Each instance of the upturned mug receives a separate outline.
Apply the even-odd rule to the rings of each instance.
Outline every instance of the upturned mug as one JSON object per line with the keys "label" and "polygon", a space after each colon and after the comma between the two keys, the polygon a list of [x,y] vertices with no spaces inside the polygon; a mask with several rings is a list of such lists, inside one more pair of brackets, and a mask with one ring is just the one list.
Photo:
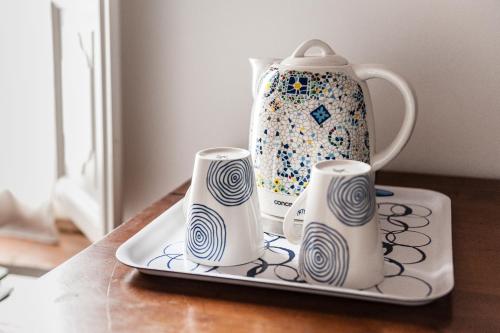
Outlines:
{"label": "upturned mug", "polygon": [[200,264],[215,266],[226,266],[242,264],[252,261],[260,257],[264,251],[264,244],[259,205],[250,155],[249,151],[238,148],[223,147],[202,150],[196,154],[191,186],[186,196],[184,208],[186,217],[185,251],[187,259]]}
{"label": "upturned mug", "polygon": [[[309,283],[360,289],[368,288],[382,281],[384,276],[384,265],[375,198],[374,177],[371,166],[362,162],[350,160],[321,161],[312,167],[311,182],[306,190],[298,197],[285,216],[283,227],[286,238],[294,244],[300,244],[299,263],[299,274]],[[303,212],[302,236],[294,219]]]}

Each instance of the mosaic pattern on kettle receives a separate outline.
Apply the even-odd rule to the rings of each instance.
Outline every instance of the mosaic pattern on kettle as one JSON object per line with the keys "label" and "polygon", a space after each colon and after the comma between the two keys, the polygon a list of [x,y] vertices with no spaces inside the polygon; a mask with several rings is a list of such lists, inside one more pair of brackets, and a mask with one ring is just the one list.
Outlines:
{"label": "mosaic pattern on kettle", "polygon": [[271,66],[263,76],[259,95],[263,97],[258,106],[259,114],[255,118],[252,130],[255,134],[251,147],[256,171],[257,186],[279,193],[290,195],[298,195],[309,183],[311,166],[320,160],[351,159],[369,162],[369,140],[365,106],[362,89],[358,83],[344,73],[316,73],[297,71],[278,71],[278,66]]}

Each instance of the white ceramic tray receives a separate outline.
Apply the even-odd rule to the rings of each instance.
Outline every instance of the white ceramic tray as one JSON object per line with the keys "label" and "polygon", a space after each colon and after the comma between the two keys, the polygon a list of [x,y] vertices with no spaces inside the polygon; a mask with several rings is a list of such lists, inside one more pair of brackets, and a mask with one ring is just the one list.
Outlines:
{"label": "white ceramic tray", "polygon": [[[213,267],[199,265],[184,259],[183,249],[184,237],[184,217],[182,209],[183,200],[174,205],[119,247],[116,254],[117,259],[126,265],[136,268],[143,273],[164,276],[287,290],[407,305],[420,305],[428,303],[449,293],[454,286],[452,251],[451,224],[451,203],[448,197],[440,193],[428,190],[397,187],[377,187],[377,198],[385,260],[385,280],[370,289],[358,290],[307,284],[299,276],[297,270],[297,259],[298,247],[291,244],[283,237],[269,232],[265,233],[266,251],[262,258],[244,265],[228,267]],[[265,229],[270,230],[277,229],[266,221]]]}

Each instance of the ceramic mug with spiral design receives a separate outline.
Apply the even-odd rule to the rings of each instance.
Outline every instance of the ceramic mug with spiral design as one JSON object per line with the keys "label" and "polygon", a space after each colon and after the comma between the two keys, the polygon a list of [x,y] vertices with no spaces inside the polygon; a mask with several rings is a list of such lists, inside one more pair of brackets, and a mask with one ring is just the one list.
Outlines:
{"label": "ceramic mug with spiral design", "polygon": [[[299,256],[299,273],[309,283],[361,289],[372,287],[383,280],[384,274],[383,269],[384,265],[375,198],[374,177],[371,166],[362,162],[350,160],[322,161],[313,166],[310,185],[298,198],[290,208],[285,217],[283,226],[285,235],[290,242],[301,245]],[[304,202],[306,207],[303,224],[295,223],[294,217],[303,213]],[[301,236],[299,226],[303,228]]]}
{"label": "ceramic mug with spiral design", "polygon": [[214,266],[226,266],[242,264],[255,260],[263,254],[264,244],[259,205],[249,151],[243,149],[222,147],[207,149],[200,151],[196,154],[191,186],[184,201],[184,210],[186,217],[185,253],[188,259],[197,263]]}

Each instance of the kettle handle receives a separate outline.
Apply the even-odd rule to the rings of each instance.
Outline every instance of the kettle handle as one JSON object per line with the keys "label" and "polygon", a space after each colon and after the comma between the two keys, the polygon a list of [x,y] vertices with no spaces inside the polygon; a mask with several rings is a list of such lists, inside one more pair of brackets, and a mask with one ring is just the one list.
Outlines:
{"label": "kettle handle", "polygon": [[386,69],[380,65],[353,65],[352,67],[357,77],[364,81],[369,79],[376,78],[384,79],[396,87],[400,92],[402,94],[405,106],[403,123],[398,133],[390,145],[380,152],[375,153],[372,164],[372,168],[376,170],[380,169],[397,156],[407,143],[413,131],[415,125],[417,114],[417,106],[413,91],[410,85],[399,75],[391,71]]}
{"label": "kettle handle", "polygon": [[326,43],[318,39],[312,39],[314,40],[310,40],[306,41],[299,45],[297,49],[292,53],[291,57],[293,58],[304,57],[306,51],[313,47],[317,47],[321,50],[322,54],[322,56],[331,55],[335,55],[335,53],[331,47]]}

